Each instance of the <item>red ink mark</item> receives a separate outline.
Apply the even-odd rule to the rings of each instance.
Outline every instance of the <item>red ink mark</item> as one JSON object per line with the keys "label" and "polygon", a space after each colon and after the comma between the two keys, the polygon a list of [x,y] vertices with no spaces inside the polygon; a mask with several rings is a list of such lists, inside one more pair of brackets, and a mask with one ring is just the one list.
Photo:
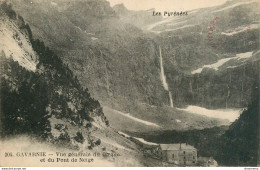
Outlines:
{"label": "red ink mark", "polygon": [[214,33],[217,32],[215,33],[219,32],[216,28],[215,30],[215,26],[219,20],[219,17],[215,17],[210,23],[211,25],[209,27],[208,37],[208,41],[209,45],[218,50],[219,50],[221,45],[224,44],[225,40],[226,42],[226,37],[223,37],[225,38],[221,41],[222,40],[218,40],[214,39]]}

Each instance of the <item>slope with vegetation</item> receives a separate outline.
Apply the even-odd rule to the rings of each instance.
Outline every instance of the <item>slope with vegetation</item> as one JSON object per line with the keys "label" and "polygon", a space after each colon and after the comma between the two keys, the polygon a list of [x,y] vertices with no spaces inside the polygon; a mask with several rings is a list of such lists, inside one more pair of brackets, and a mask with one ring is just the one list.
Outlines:
{"label": "slope with vegetation", "polygon": [[83,138],[80,131],[69,134],[69,129],[61,123],[53,124],[51,120],[58,119],[62,122],[70,122],[70,124],[79,128],[88,126],[98,119],[100,125],[107,126],[108,122],[98,101],[91,97],[87,89],[83,90],[78,81],[69,68],[42,42],[37,39],[33,39],[30,27],[24,22],[23,18],[15,13],[7,3],[1,3],[1,37],[5,41],[1,41],[1,135],[6,137],[21,134],[31,134],[53,141],[61,141],[65,137],[68,143],[74,136],[77,142],[84,142],[76,138]]}
{"label": "slope with vegetation", "polygon": [[127,132],[129,135],[138,137],[143,138],[147,141],[157,143],[187,143],[194,146],[198,149],[198,157],[213,157],[217,161],[220,166],[257,166],[259,157],[259,119],[260,121],[259,112],[259,89],[258,82],[254,81],[255,83],[253,84],[252,101],[248,106],[243,112],[239,118],[229,126],[224,126],[211,128],[200,130],[174,131],[156,131],[145,133]]}

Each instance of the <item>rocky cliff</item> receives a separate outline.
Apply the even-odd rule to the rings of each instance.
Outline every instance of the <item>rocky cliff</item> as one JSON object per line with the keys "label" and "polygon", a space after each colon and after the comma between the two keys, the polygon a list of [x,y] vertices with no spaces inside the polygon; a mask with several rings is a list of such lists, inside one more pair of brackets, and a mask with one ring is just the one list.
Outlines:
{"label": "rocky cliff", "polygon": [[[15,13],[7,3],[1,3],[1,26],[0,30],[1,38],[1,126],[1,135],[4,137],[21,134],[28,134],[38,136],[46,140],[49,140],[55,143],[64,142],[69,145],[77,147],[77,143],[83,143],[85,139],[89,144],[91,148],[94,144],[89,133],[82,135],[81,128],[90,128],[93,122],[105,127],[109,124],[104,114],[99,102],[91,97],[87,89],[83,89],[80,85],[77,79],[72,72],[50,49],[45,46],[43,42],[33,38],[30,27],[24,22],[23,18]],[[72,131],[72,129],[78,129],[78,131]]]}

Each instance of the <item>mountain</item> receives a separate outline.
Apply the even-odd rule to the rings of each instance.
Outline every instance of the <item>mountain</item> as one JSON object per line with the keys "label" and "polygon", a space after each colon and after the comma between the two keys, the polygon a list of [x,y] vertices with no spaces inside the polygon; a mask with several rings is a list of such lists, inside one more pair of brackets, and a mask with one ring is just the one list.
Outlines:
{"label": "mountain", "polygon": [[[163,100],[164,92],[160,85],[160,81],[159,77],[153,77],[159,72],[157,67],[149,67],[156,64],[156,59],[154,55],[154,48],[153,41],[147,36],[142,34],[142,31],[131,25],[120,22],[118,17],[110,6],[108,2],[100,0],[94,1],[88,0],[84,0],[72,2],[66,1],[56,1],[57,5],[53,6],[51,1],[38,1],[34,3],[24,0],[19,2],[13,1],[13,5],[15,10],[24,17],[26,22],[30,24],[36,37],[41,39],[56,52],[57,52],[64,62],[68,64],[84,87],[87,83],[89,91],[92,95],[103,103],[110,105],[114,105],[119,109],[130,107],[125,105],[134,105],[133,98],[152,103],[161,103],[161,99]],[[33,16],[27,13],[28,8],[35,15]],[[103,10],[103,15],[94,10]],[[150,76],[145,74],[150,72]],[[44,10],[48,7],[48,11]],[[147,49],[144,53],[143,49]],[[151,55],[146,56],[147,53]],[[123,87],[128,86],[128,88]]]}
{"label": "mountain", "polygon": [[158,131],[158,133],[163,130],[171,130],[173,129],[183,131],[183,130],[198,129],[210,128],[215,126],[230,125],[230,121],[224,117],[209,117],[200,115],[169,107],[161,107],[151,106],[144,104],[140,104],[136,109],[135,114],[130,113],[126,112],[122,112],[108,107],[104,107],[104,112],[106,116],[109,121],[111,126],[120,131],[126,132],[143,132]]}
{"label": "mountain", "polygon": [[[7,0],[1,4],[1,47],[1,136],[6,137],[27,134],[39,137],[47,141],[73,149],[83,149],[105,153],[110,151],[120,154],[119,162],[112,161],[118,166],[162,166],[163,162],[144,156],[142,147],[122,134],[126,133],[131,134],[132,138],[141,137],[150,142],[165,142],[169,143],[186,142],[195,146],[201,155],[212,156],[222,165],[255,165],[257,142],[252,136],[257,136],[257,103],[259,99],[254,96],[256,83],[259,77],[259,14],[256,1],[227,1],[224,5],[189,11],[187,16],[172,16],[165,18],[149,16],[153,10],[143,11],[129,11],[122,4],[112,7],[106,0],[79,0],[75,1],[63,0],[39,0],[35,1],[23,0]],[[241,114],[237,110],[249,107]],[[148,135],[148,140],[144,137]]]}
{"label": "mountain", "polygon": [[170,90],[176,105],[180,107],[187,105],[196,105],[212,109],[223,108],[239,108],[246,107],[250,100],[252,81],[257,78],[257,67],[259,60],[259,14],[258,9],[259,3],[256,1],[245,1],[243,0],[235,1],[230,0],[222,5],[188,11],[188,16],[173,16],[165,17],[161,20],[155,23],[139,26],[143,31],[157,34],[155,38],[156,43],[161,45],[164,62],[164,68]]}
{"label": "mountain", "polygon": [[259,164],[259,135],[259,82],[256,81],[253,88],[252,95],[252,101],[249,105],[244,111],[238,120],[233,123],[225,133],[220,138],[219,142],[216,142],[215,145],[219,149],[216,149],[217,153],[216,154],[216,158],[222,165],[233,166],[258,166]]}
{"label": "mountain", "polygon": [[[1,70],[0,74],[1,78],[1,110],[0,119],[1,151],[6,151],[10,148],[16,152],[15,148],[23,147],[23,152],[28,151],[35,152],[40,150],[36,146],[48,152],[54,152],[50,149],[50,145],[56,151],[61,151],[60,145],[63,152],[70,149],[70,152],[85,151],[92,153],[98,152],[102,154],[114,153],[120,155],[120,159],[114,160],[109,156],[100,158],[102,163],[108,163],[114,166],[148,166],[137,145],[119,134],[109,126],[109,122],[104,115],[103,110],[98,101],[92,98],[87,89],[83,89],[79,82],[67,65],[63,63],[59,57],[39,40],[34,38],[29,25],[25,23],[23,18],[15,12],[9,4],[3,2],[0,5],[0,42]],[[8,165],[8,158],[3,158],[0,165]],[[48,142],[44,144],[41,142]],[[80,166],[84,165],[83,162]]]}
{"label": "mountain", "polygon": [[240,166],[249,166],[251,167],[258,166],[259,162],[259,121],[259,80],[255,80],[252,89],[252,100],[246,109],[242,113],[239,118],[235,121],[229,126],[224,126],[211,128],[207,128],[200,130],[192,130],[180,131],[170,130],[166,131],[136,132],[132,132],[128,131],[127,134],[140,138],[153,143],[181,143],[185,142],[197,148],[199,157],[213,157],[217,161],[219,166],[229,166],[233,167]]}
{"label": "mountain", "polygon": [[[77,77],[80,83],[84,88],[88,88],[91,95],[95,98],[99,100],[102,105],[125,113],[129,113],[134,117],[155,123],[163,123],[163,121],[158,119],[156,112],[159,111],[162,118],[164,114],[159,109],[166,111],[169,104],[169,92],[164,89],[160,75],[159,43],[153,33],[145,33],[137,27],[129,23],[123,21],[120,15],[114,9],[110,7],[108,2],[100,0],[83,0],[72,2],[64,0],[55,1],[55,4],[50,0],[41,0],[36,2],[32,2],[25,0],[20,1],[10,0],[10,2],[18,13],[24,17],[26,22],[30,25],[35,36],[45,42],[69,67]],[[213,121],[210,119],[201,118],[205,123],[205,127],[212,127],[217,125],[221,125],[226,121],[221,120]],[[190,128],[203,128],[198,122],[193,122],[193,119],[189,119]],[[165,125],[162,126],[167,128],[169,124],[173,127],[181,128],[182,126],[172,126],[175,120],[165,119]],[[166,114],[176,114],[182,113],[178,110],[173,110]],[[151,119],[147,118],[148,110],[152,110]],[[141,103],[145,103],[149,109],[146,111]],[[177,99],[175,102],[177,106],[181,106]],[[125,11],[124,7],[118,7]],[[154,106],[158,106],[158,109],[154,109]],[[151,12],[145,11],[146,15]],[[102,13],[98,12],[100,10],[104,11]],[[26,11],[31,10],[30,14]],[[182,121],[187,122],[184,118]]]}
{"label": "mountain", "polygon": [[165,62],[165,71],[169,86],[169,88],[173,95],[173,100],[179,104],[183,103],[197,105],[208,108],[237,108],[246,107],[250,99],[252,81],[257,78],[257,67],[259,60],[259,16],[258,7],[259,3],[255,1],[228,1],[222,5],[189,11],[187,16],[167,17],[162,21],[149,27],[148,31],[157,33],[156,39],[161,44],[163,57]]}
{"label": "mountain", "polygon": [[[57,53],[79,79],[82,86],[88,84],[88,88],[91,94],[105,105],[121,111],[135,112],[134,106],[139,102],[157,106],[169,104],[168,94],[161,86],[159,62],[159,45],[162,49],[163,62],[166,76],[175,105],[179,107],[191,104],[213,109],[218,108],[241,108],[246,106],[250,100],[251,80],[255,78],[255,64],[258,60],[259,56],[258,50],[259,42],[257,2],[253,1],[229,1],[219,6],[189,11],[187,16],[174,16],[163,18],[152,16],[152,10],[144,11],[128,11],[121,3],[111,8],[108,2],[100,0],[96,1],[88,0],[83,0],[72,2],[61,0],[53,2],[49,0],[44,0],[33,2],[26,0],[20,1],[10,0],[16,11],[21,14],[30,25],[37,38],[41,39]],[[220,73],[216,73],[210,69],[203,74],[191,74],[202,67],[206,70],[211,67],[204,67],[216,63],[222,60],[245,54],[251,53],[254,59],[232,60],[224,64],[227,69],[219,69]],[[153,19],[152,24],[140,24],[145,26],[138,26],[136,17],[147,18],[140,14]],[[217,93],[211,94],[209,93],[217,88]],[[226,103],[228,93],[232,94]],[[210,29],[214,24],[214,30]],[[232,76],[226,76],[228,72]],[[149,27],[146,31],[144,27]],[[237,75],[241,79],[236,79]],[[31,11],[30,15],[27,10]],[[148,21],[151,19],[143,19]]]}
{"label": "mountain", "polygon": [[132,11],[127,9],[124,5],[125,4],[118,4],[114,6],[113,5],[113,9],[119,17],[120,21],[123,21],[121,22],[132,24],[142,29],[149,25],[157,23],[163,20],[163,17],[161,16],[154,16],[152,15],[155,10],[155,9],[144,10],[140,11]]}
{"label": "mountain", "polygon": [[[8,4],[2,2],[1,7],[1,118],[2,126],[1,130],[3,136],[14,135],[22,133],[32,133],[51,140],[57,140],[63,135],[68,135],[64,129],[65,134],[58,132],[56,125],[52,121],[59,121],[62,129],[63,117],[73,126],[83,127],[92,122],[99,120],[100,126],[107,126],[108,122],[105,117],[99,102],[91,97],[87,89],[83,90],[78,81],[69,68],[42,42],[37,39],[33,39],[32,33],[29,25],[24,22],[23,18],[15,13]],[[57,132],[54,135],[53,131]],[[80,131],[76,133],[82,133]]]}

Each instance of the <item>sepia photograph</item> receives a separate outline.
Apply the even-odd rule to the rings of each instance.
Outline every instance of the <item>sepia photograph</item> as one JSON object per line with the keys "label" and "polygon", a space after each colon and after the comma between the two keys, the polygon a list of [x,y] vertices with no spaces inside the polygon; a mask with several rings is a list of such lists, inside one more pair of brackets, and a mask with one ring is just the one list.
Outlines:
{"label": "sepia photograph", "polygon": [[0,167],[187,167],[260,167],[260,114],[259,110],[260,54],[259,44],[260,12],[260,0],[98,0],[0,0]]}

